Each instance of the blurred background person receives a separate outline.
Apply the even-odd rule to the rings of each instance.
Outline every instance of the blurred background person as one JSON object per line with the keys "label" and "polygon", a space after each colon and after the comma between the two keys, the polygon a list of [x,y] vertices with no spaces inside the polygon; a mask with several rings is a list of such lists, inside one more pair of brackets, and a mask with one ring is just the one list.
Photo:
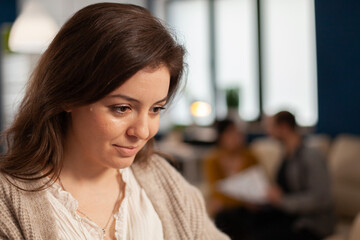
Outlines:
{"label": "blurred background person", "polygon": [[[242,207],[247,204],[244,202],[226,195],[218,191],[217,186],[218,181],[229,177],[257,164],[257,159],[250,150],[246,147],[244,133],[233,120],[226,119],[216,123],[217,134],[218,134],[216,145],[213,149],[211,149],[205,158],[204,165],[205,176],[210,192],[208,202],[208,210],[210,215],[216,218],[219,212],[231,210],[238,207]],[[223,225],[234,224],[226,219],[225,219]]]}
{"label": "blurred background person", "polygon": [[332,197],[330,187],[330,179],[327,169],[325,156],[314,149],[307,147],[303,142],[302,137],[298,131],[295,116],[289,112],[282,111],[267,119],[266,128],[267,133],[272,137],[276,138],[283,145],[284,155],[282,159],[276,175],[275,184],[269,188],[268,195],[269,205],[261,209],[255,219],[255,223],[254,239],[300,239],[302,240],[321,239],[332,232],[333,228],[333,223]]}

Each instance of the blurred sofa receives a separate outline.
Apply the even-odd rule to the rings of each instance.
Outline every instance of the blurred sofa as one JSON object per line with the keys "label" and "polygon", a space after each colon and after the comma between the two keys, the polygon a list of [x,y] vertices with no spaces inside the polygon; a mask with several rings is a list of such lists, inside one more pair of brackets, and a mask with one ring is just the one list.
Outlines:
{"label": "blurred sofa", "polygon": [[[309,146],[317,149],[325,154],[328,160],[328,166],[332,182],[332,190],[335,204],[335,208],[337,219],[337,225],[334,235],[325,240],[360,240],[360,148],[360,137],[352,135],[338,135],[335,139],[331,139],[328,135],[313,134],[305,138],[305,143]],[[251,142],[250,147],[258,158],[260,163],[264,168],[270,180],[274,180],[275,174],[282,155],[281,145],[274,139],[265,137],[258,138]]]}

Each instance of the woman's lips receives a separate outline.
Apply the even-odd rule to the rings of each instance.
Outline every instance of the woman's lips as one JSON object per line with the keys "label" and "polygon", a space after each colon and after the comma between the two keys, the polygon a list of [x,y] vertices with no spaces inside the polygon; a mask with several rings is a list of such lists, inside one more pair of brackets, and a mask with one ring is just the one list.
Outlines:
{"label": "woman's lips", "polygon": [[114,144],[115,149],[119,152],[121,157],[131,157],[135,155],[138,151],[138,147],[136,146],[122,146]]}

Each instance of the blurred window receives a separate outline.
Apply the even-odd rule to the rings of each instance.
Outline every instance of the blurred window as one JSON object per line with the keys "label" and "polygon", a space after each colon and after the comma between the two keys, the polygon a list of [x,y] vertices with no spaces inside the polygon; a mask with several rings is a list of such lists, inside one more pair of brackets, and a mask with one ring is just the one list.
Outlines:
{"label": "blurred window", "polygon": [[[193,0],[191,1],[170,1],[168,5],[167,22],[172,27],[183,42],[188,52],[186,60],[188,64],[187,87],[182,97],[176,101],[176,106],[170,113],[172,121],[176,124],[186,125],[194,122],[201,125],[207,125],[213,122],[216,112],[220,117],[226,114],[225,90],[229,88],[239,88],[239,110],[242,117],[246,120],[254,120],[259,116],[257,62],[256,2],[252,0],[218,0],[214,2],[214,27],[210,25],[209,1],[203,0]],[[209,103],[212,107],[212,113],[207,117],[195,118],[190,115],[190,104],[195,101],[203,101]],[[210,51],[214,51],[216,74],[215,79],[217,90],[212,89],[213,85],[211,81],[211,60]],[[211,26],[215,30],[215,48],[211,49],[210,37]],[[217,91],[217,104],[214,95]]]}
{"label": "blurred window", "polygon": [[289,110],[295,114],[300,125],[307,126],[316,125],[318,116],[317,105],[317,76],[316,57],[314,0],[261,0],[262,24],[261,23],[262,34],[263,96],[264,110],[266,114],[273,114],[284,109]]}
{"label": "blurred window", "polygon": [[250,0],[216,0],[214,8],[215,10],[215,26],[216,74],[216,84],[220,92],[224,93],[224,90],[231,88],[239,88],[239,112],[242,118],[249,121],[256,120],[259,115],[259,104],[258,77],[257,38],[257,16],[256,1]]}
{"label": "blurred window", "polygon": [[209,39],[210,35],[209,30],[209,22],[208,1],[200,0],[193,0],[191,1],[173,1],[169,4],[168,9],[167,20],[171,27],[174,28],[176,33],[179,38],[180,42],[184,43],[187,51],[186,61],[188,65],[187,80],[187,87],[181,98],[176,100],[176,106],[171,113],[171,118],[174,123],[182,125],[186,125],[190,124],[194,121],[198,124],[203,125],[211,124],[214,119],[214,111],[207,117],[202,117],[197,119],[193,119],[190,113],[190,106],[193,101],[203,101],[208,103],[213,106],[214,102],[213,90],[211,85],[210,74],[210,50]]}
{"label": "blurred window", "polygon": [[[172,120],[175,124],[187,125],[194,122],[205,125],[211,123],[215,117],[215,106],[217,117],[226,115],[225,89],[232,88],[239,89],[239,113],[244,120],[251,121],[258,119],[260,115],[261,104],[264,113],[271,114],[284,109],[294,112],[300,125],[307,126],[315,125],[317,121],[317,86],[315,32],[314,0],[214,0],[214,16],[209,9],[210,0],[169,0],[167,4],[167,16],[166,20],[184,42],[188,52],[187,61],[189,66],[187,78],[188,84],[185,93],[177,102],[170,113]],[[208,118],[194,119],[190,114],[190,107],[191,103],[198,100],[208,102],[212,107],[213,113]],[[260,90],[258,68],[258,31],[261,35],[262,91],[262,104],[259,97]],[[260,3],[260,29],[258,29],[257,1]],[[215,71],[211,71],[211,57],[214,57]],[[211,30],[214,30],[213,49],[210,37]],[[215,73],[215,84],[212,84],[211,73]],[[217,89],[211,89],[216,85]],[[216,93],[216,104],[214,94]]]}

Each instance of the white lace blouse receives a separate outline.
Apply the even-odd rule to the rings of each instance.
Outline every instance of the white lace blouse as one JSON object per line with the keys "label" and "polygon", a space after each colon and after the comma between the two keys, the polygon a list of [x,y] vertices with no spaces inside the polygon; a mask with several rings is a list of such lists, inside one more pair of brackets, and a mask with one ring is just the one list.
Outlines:
{"label": "white lace blouse", "polygon": [[[130,167],[120,170],[123,180],[126,184],[125,191],[125,195],[118,211],[114,214],[115,222],[115,236],[117,240],[131,240],[136,239],[159,240],[163,240],[163,231],[161,222],[158,215],[154,209],[152,204],[144,191],[138,183]],[[62,190],[60,186],[56,183],[47,190],[47,195],[56,220],[60,239],[77,239],[98,240],[104,238],[103,233],[101,228],[89,219],[79,216],[76,211],[78,207],[78,201],[68,192]]]}

